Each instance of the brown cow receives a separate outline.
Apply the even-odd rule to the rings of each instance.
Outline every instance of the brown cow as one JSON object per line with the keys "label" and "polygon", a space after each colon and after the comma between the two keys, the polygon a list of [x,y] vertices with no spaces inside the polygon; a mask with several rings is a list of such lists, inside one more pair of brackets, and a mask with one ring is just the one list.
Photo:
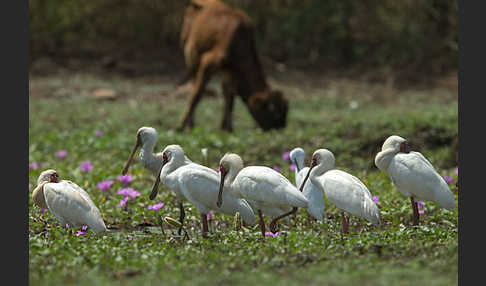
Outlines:
{"label": "brown cow", "polygon": [[221,125],[221,129],[232,132],[232,113],[235,94],[239,95],[247,106],[252,116],[263,130],[285,127],[288,108],[288,102],[278,90],[271,91],[266,82],[265,76],[257,54],[254,37],[254,29],[252,21],[243,11],[231,8],[219,0],[193,0],[190,5],[186,7],[180,40],[184,50],[185,60],[190,76],[194,78],[189,105],[178,128],[180,130],[193,127],[193,121],[194,111],[203,94],[205,88],[212,75],[218,71],[223,71],[222,87],[224,98],[224,112]]}

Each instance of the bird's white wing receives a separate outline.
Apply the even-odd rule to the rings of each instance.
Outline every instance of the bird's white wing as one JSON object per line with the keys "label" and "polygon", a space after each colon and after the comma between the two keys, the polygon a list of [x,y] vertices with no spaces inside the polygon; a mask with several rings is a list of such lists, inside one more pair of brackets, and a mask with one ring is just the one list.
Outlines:
{"label": "bird's white wing", "polygon": [[417,159],[415,160],[421,160],[423,164],[427,165],[432,169],[435,171],[435,169],[431,163],[419,152],[415,152],[413,151],[409,153]]}
{"label": "bird's white wing", "polygon": [[371,200],[372,196],[369,190],[363,182],[358,178],[357,177],[343,171],[337,170],[333,170],[335,171],[339,173],[340,173],[341,176],[346,177],[347,177],[347,179],[351,181],[355,184],[359,186],[359,190],[360,188]]}
{"label": "bird's white wing", "polygon": [[217,172],[217,171],[205,166],[192,162],[190,162],[187,166],[193,169],[198,169],[204,171],[202,172],[207,172],[212,174],[218,176],[218,180],[220,177],[220,173]]}
{"label": "bird's white wing", "polygon": [[178,179],[179,187],[186,199],[192,203],[197,208],[200,213],[207,214],[211,210],[232,216],[237,212],[239,212],[243,220],[249,224],[253,224],[255,220],[255,216],[251,207],[245,200],[233,197],[230,193],[224,191],[222,199],[223,201],[221,208],[216,205],[219,191],[220,177],[217,172],[203,166],[194,168],[193,164],[180,167],[174,172]]}
{"label": "bird's white wing", "polygon": [[87,193],[81,188],[72,182],[68,181],[62,181],[58,183],[49,183],[44,185],[44,195],[48,208],[61,223],[67,223],[73,226],[78,226],[87,225],[96,233],[107,230],[98,208],[94,204]]}
{"label": "bird's white wing", "polygon": [[338,170],[331,170],[318,177],[323,186],[326,198],[338,208],[352,214],[360,216],[376,224],[379,222],[379,211],[377,207],[373,202],[369,194],[369,191],[363,183],[358,183],[359,179],[345,172]]}
{"label": "bird's white wing", "polygon": [[445,181],[435,170],[429,161],[424,158],[423,155],[417,152],[411,152],[409,153],[400,153],[394,156],[388,169],[390,177],[397,188],[401,193],[407,196],[413,196],[420,200],[427,200],[435,202],[447,209],[454,209],[455,205],[454,198],[450,189]]}
{"label": "bird's white wing", "polygon": [[245,198],[255,201],[267,202],[279,206],[284,206],[307,207],[307,200],[299,190],[293,185],[281,174],[270,168],[262,166],[253,166],[242,169],[235,178],[235,182],[239,187],[240,191]]}
{"label": "bird's white wing", "polygon": [[83,189],[73,182],[68,180],[63,180],[59,183],[64,183],[68,184],[70,188],[77,192],[87,201],[90,206],[95,206],[94,203],[87,192]]}

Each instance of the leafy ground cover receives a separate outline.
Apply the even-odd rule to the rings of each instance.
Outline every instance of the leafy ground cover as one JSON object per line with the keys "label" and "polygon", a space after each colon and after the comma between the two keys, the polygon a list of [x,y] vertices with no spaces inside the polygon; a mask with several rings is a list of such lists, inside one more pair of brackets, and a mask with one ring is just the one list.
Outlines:
{"label": "leafy ground cover", "polygon": [[[354,283],[365,285],[450,285],[458,283],[458,209],[449,212],[425,201],[420,226],[410,226],[412,212],[408,198],[402,197],[391,183],[389,178],[374,166],[373,159],[387,135],[396,134],[409,139],[413,149],[422,152],[447,180],[458,202],[456,149],[458,132],[457,90],[437,87],[398,89],[354,80],[313,78],[307,81],[276,76],[270,80],[272,85],[280,87],[291,101],[287,129],[265,133],[256,128],[244,105],[237,99],[234,116],[234,134],[227,134],[219,130],[223,102],[219,96],[204,98],[196,112],[196,128],[187,133],[178,133],[173,130],[183,113],[188,94],[174,94],[171,82],[165,78],[144,77],[132,79],[111,75],[100,76],[82,73],[65,73],[48,76],[31,76],[29,105],[29,278],[32,285],[94,284],[99,285],[239,285],[251,283],[342,285]],[[356,217],[351,217],[350,234],[343,237],[340,233],[340,218],[336,208],[326,202],[327,217],[322,223],[310,222],[303,209],[287,224],[280,224],[280,236],[261,238],[258,226],[237,230],[233,228],[233,218],[214,212],[209,219],[211,235],[208,239],[201,239],[199,215],[191,204],[185,202],[187,239],[179,238],[170,225],[164,224],[165,236],[161,231],[158,216],[178,218],[178,209],[171,193],[162,185],[155,202],[147,199],[155,179],[135,160],[130,169],[130,179],[118,177],[135,141],[136,130],[142,126],[153,126],[159,134],[156,152],[169,144],[180,144],[192,160],[216,168],[220,158],[228,151],[239,153],[247,165],[265,165],[276,168],[294,183],[289,161],[282,160],[282,154],[299,145],[307,151],[307,163],[313,150],[324,147],[332,150],[336,157],[336,166],[359,177],[376,197],[382,216],[382,225],[377,228]],[[61,177],[74,181],[88,192],[101,211],[110,231],[98,237],[89,231],[85,233],[59,226],[51,214],[33,206],[30,196],[40,172],[48,168],[55,168]],[[92,90],[105,87],[119,95],[111,101],[92,97]],[[123,202],[124,196],[116,192],[124,188],[131,188],[140,194]],[[163,206],[157,210],[148,207],[163,202]],[[207,159],[202,156],[202,148],[208,149]],[[211,87],[219,93],[217,83]]]}

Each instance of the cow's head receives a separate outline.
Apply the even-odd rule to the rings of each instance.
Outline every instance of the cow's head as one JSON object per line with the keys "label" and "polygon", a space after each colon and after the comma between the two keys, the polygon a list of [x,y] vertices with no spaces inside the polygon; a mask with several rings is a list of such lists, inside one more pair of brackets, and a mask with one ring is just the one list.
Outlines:
{"label": "cow's head", "polygon": [[248,102],[248,108],[251,114],[261,128],[265,131],[272,129],[278,129],[286,127],[286,119],[288,108],[288,101],[285,99],[280,91],[274,90],[272,91],[268,90],[266,91],[253,93]]}

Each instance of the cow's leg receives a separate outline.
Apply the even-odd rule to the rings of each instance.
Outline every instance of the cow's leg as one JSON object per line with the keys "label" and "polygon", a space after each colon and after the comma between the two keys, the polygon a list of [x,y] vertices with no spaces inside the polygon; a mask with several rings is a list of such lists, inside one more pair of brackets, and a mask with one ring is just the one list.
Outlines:
{"label": "cow's leg", "polygon": [[224,108],[222,120],[221,125],[221,129],[228,132],[232,132],[232,115],[234,103],[235,93],[230,79],[224,79],[222,85],[222,89],[224,97]]}
{"label": "cow's leg", "polygon": [[184,115],[178,128],[179,132],[187,128],[187,127],[192,128],[194,124],[193,119],[195,109],[200,100],[203,93],[206,85],[210,78],[212,73],[219,67],[219,57],[214,54],[210,52],[203,55],[200,62],[197,72],[195,80],[193,84],[192,94],[189,101],[189,105]]}

